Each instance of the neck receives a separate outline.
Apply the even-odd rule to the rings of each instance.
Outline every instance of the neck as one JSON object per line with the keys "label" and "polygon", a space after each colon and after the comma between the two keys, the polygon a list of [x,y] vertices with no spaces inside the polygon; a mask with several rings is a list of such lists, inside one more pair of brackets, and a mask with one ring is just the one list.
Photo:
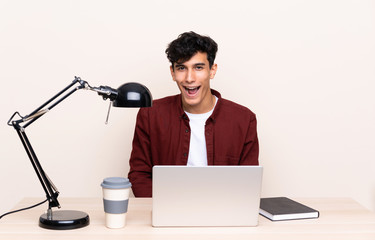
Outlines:
{"label": "neck", "polygon": [[192,106],[182,102],[184,112],[185,111],[194,114],[201,114],[206,113],[210,111],[214,108],[216,102],[216,98],[214,95],[210,94],[210,97],[204,102],[198,106]]}

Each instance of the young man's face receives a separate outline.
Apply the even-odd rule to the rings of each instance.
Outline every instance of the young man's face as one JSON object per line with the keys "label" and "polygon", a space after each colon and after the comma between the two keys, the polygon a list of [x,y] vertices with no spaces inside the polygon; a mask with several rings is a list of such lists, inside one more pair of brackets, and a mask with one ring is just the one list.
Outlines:
{"label": "young man's face", "polygon": [[174,69],[170,67],[171,74],[173,79],[177,84],[181,92],[183,108],[185,111],[196,114],[208,112],[213,108],[215,103],[215,99],[210,90],[210,79],[213,79],[216,73],[217,67],[216,63],[210,69],[208,60],[207,59],[207,53],[198,52],[187,61],[182,63],[174,63]]}

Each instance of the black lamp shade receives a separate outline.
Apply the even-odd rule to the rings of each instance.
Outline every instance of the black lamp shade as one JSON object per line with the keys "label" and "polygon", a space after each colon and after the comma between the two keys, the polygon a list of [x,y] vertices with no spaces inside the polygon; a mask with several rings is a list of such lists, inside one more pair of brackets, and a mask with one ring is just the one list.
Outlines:
{"label": "black lamp shade", "polygon": [[118,94],[117,98],[113,101],[113,106],[116,107],[124,107],[128,108],[135,107],[137,108],[142,107],[151,107],[152,105],[152,97],[151,93],[146,86],[143,85],[138,83],[132,82],[128,83],[126,83],[120,86],[117,90]]}

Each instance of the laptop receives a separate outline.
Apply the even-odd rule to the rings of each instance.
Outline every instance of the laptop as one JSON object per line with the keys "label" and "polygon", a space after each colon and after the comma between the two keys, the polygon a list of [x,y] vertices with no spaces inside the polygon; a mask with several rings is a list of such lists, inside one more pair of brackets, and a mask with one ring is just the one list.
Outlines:
{"label": "laptop", "polygon": [[258,224],[260,200],[262,176],[263,170],[262,166],[213,166],[199,167],[177,166],[153,166],[153,187],[152,192],[153,196],[152,207],[152,226],[157,227],[210,226],[255,226]]}

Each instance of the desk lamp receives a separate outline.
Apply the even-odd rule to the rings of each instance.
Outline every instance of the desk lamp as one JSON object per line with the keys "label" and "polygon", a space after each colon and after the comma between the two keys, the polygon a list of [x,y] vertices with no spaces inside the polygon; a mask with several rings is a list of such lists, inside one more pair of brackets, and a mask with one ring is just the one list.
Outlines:
{"label": "desk lamp", "polygon": [[[110,106],[108,111],[107,122],[111,105],[111,102],[114,107],[152,107],[152,96],[149,90],[144,86],[138,83],[128,83],[121,85],[117,90],[107,86],[92,87],[85,81],[76,76],[72,83],[58,93],[31,113],[29,115],[23,116],[16,111],[11,117],[7,125],[13,126],[18,134],[35,171],[46,194],[48,205],[47,213],[41,215],[39,219],[39,226],[43,228],[60,230],[80,228],[89,225],[89,217],[87,213],[79,211],[65,210],[52,211],[53,207],[61,208],[58,199],[59,192],[56,187],[52,182],[43,169],[26,135],[25,130],[29,125],[38,119],[76,91],[80,89],[92,90],[98,93],[105,100],[110,99]],[[13,120],[17,115],[20,119]]]}

